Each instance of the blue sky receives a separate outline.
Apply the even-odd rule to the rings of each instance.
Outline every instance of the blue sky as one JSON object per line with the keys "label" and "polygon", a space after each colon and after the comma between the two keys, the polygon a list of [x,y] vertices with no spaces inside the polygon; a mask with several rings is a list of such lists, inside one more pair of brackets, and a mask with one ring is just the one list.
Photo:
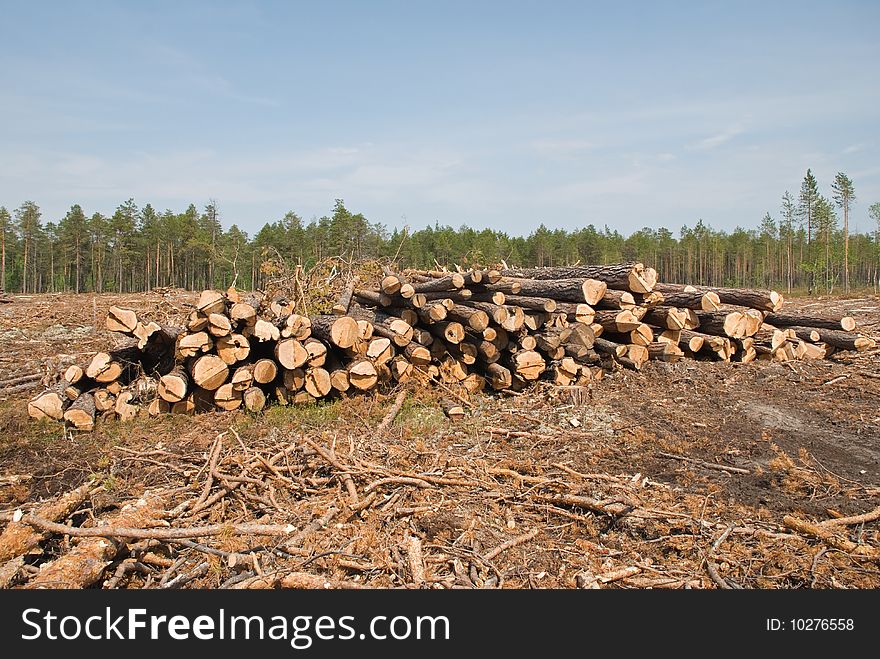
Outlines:
{"label": "blue sky", "polygon": [[217,200],[225,226],[234,222],[249,232],[293,209],[306,219],[327,214],[338,197],[351,209],[390,226],[463,223],[526,235],[540,223],[568,229],[592,223],[630,232],[644,226],[678,228],[702,218],[715,227],[756,226],[766,210],[775,216],[784,190],[796,193],[807,167],[812,168],[825,195],[837,170],[851,175],[858,199],[850,221],[859,231],[872,228],[866,208],[880,199],[880,3],[874,2],[324,2],[0,2],[0,204],[11,208],[30,198],[42,205],[45,220],[58,220],[72,203],[107,214],[128,197],[164,210]]}

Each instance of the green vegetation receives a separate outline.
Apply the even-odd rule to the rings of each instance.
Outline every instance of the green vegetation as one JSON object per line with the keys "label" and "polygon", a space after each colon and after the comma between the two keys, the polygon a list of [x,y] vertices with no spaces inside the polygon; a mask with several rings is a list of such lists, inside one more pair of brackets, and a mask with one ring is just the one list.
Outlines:
{"label": "green vegetation", "polygon": [[39,205],[27,200],[12,212],[0,206],[0,289],[25,292],[132,292],[166,285],[191,289],[224,288],[234,283],[241,289],[259,288],[273,273],[272,261],[309,266],[331,255],[357,259],[398,256],[404,266],[431,267],[434,263],[491,264],[504,260],[512,265],[535,266],[641,260],[657,269],[663,281],[830,292],[880,286],[880,202],[869,207],[869,216],[878,224],[873,232],[849,234],[849,217],[856,198],[853,182],[840,172],[831,185],[832,201],[823,196],[815,176],[808,169],[797,198],[785,192],[776,218],[768,211],[757,228],[718,232],[699,219],[693,227],[685,225],[675,234],[667,228],[644,228],[625,237],[613,228],[590,225],[569,232],[540,225],[527,236],[512,236],[502,231],[436,225],[413,232],[389,229],[347,209],[338,199],[330,215],[305,222],[294,211],[264,226],[251,238],[234,224],[224,230],[216,203],[210,202],[201,213],[193,204],[180,214],[168,209],[160,213],[149,204],[140,209],[131,198],[118,207],[113,216],[89,215],[76,203],[60,221],[43,223]]}

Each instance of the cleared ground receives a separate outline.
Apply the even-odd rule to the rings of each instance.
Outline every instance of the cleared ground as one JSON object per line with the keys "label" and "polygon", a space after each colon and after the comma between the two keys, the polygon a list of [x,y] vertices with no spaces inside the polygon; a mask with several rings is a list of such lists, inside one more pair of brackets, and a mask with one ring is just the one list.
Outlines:
{"label": "cleared ground", "polygon": [[[87,527],[150,490],[158,493],[166,511],[205,492],[215,501],[190,516],[185,511],[168,520],[174,527],[233,521],[294,525],[294,540],[230,534],[199,540],[201,549],[168,542],[151,550],[168,564],[143,562],[136,546],[121,554],[106,572],[110,577],[124,561],[144,567],[120,572],[117,587],[154,587],[179,575],[196,574],[186,586],[265,585],[277,574],[312,574],[336,585],[451,587],[716,587],[773,588],[880,587],[878,522],[833,526],[836,537],[864,548],[857,551],[793,530],[784,517],[816,522],[867,512],[880,506],[880,351],[839,353],[821,362],[730,364],[685,360],[673,365],[650,363],[642,372],[620,371],[577,391],[539,385],[526,393],[477,396],[466,420],[452,424],[442,415],[433,390],[412,390],[388,433],[375,433],[397,391],[304,407],[274,408],[259,417],[236,412],[99,422],[96,432],[70,435],[58,424],[32,422],[25,413],[26,392],[0,400],[0,476],[22,476],[0,484],[0,507],[6,513],[67,491],[92,478],[103,487],[69,521]],[[1,371],[3,376],[51,371],[113,345],[114,337],[100,328],[109,305],[129,306],[162,323],[188,312],[194,295],[174,291],[132,295],[40,295],[0,306]],[[880,335],[880,297],[822,300],[823,308],[853,315],[865,334]],[[33,554],[13,585],[25,584],[40,563],[70,550],[56,535]],[[206,466],[215,445],[219,452],[215,477]],[[819,300],[803,298],[786,306],[808,309]]]}

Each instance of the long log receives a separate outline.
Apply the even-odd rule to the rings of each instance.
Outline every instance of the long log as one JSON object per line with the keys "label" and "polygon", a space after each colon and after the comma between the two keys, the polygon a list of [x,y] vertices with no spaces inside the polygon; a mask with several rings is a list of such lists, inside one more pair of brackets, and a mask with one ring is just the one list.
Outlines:
{"label": "long log", "polygon": [[511,277],[525,279],[560,279],[583,278],[596,279],[603,282],[610,288],[616,288],[638,293],[647,293],[651,291],[656,283],[656,271],[646,267],[641,263],[632,262],[619,264],[560,267],[515,269],[502,270],[501,274],[506,277]]}
{"label": "long log", "polygon": [[765,322],[778,327],[811,327],[832,330],[842,330],[848,332],[853,332],[856,328],[856,320],[850,316],[834,317],[813,316],[815,315],[793,312],[780,312],[778,313],[770,313],[765,318]]}
{"label": "long log", "polygon": [[815,341],[814,336],[818,335],[818,340],[837,349],[845,350],[864,351],[875,347],[876,343],[874,339],[854,333],[828,329],[821,327],[807,327],[791,326],[787,329],[793,330],[797,337],[805,341]]}
{"label": "long log", "polygon": [[704,293],[711,292],[718,296],[719,301],[724,304],[748,307],[771,312],[779,311],[782,307],[784,302],[784,297],[776,291],[770,290],[695,286],[663,283],[655,285],[655,289],[665,294],[670,294],[686,292],[693,292]]}
{"label": "long log", "polygon": [[607,283],[595,279],[585,278],[559,279],[512,279],[502,279],[500,283],[519,283],[520,287],[518,294],[522,296],[551,298],[557,301],[594,304],[601,300],[607,289]]}
{"label": "long log", "polygon": [[524,309],[539,311],[549,313],[555,311],[556,307],[556,301],[551,298],[538,297],[514,295],[506,295],[506,304],[509,306],[515,306]]}

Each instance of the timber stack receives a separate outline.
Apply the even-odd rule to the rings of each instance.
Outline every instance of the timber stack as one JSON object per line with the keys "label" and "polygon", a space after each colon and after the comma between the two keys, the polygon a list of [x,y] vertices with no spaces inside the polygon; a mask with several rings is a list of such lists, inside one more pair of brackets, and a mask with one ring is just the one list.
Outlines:
{"label": "timber stack", "polygon": [[[775,291],[691,286],[659,283],[655,270],[640,263],[513,269],[387,271],[374,287],[351,281],[328,315],[299,315],[289,301],[229,291],[203,291],[185,326],[165,326],[140,317],[131,309],[111,307],[105,327],[126,337],[118,347],[96,354],[89,362],[67,368],[53,385],[28,402],[31,417],[55,419],[81,430],[93,430],[97,418],[129,419],[139,415],[244,409],[257,413],[270,404],[299,404],[417,380],[426,385],[433,382],[458,399],[483,390],[519,390],[540,379],[559,385],[584,385],[620,368],[639,370],[650,360],[675,362],[683,358],[729,361],[821,359],[838,350],[867,350],[876,342],[858,333],[853,319],[785,312],[783,297]],[[454,399],[446,407],[453,418],[464,412]]]}

